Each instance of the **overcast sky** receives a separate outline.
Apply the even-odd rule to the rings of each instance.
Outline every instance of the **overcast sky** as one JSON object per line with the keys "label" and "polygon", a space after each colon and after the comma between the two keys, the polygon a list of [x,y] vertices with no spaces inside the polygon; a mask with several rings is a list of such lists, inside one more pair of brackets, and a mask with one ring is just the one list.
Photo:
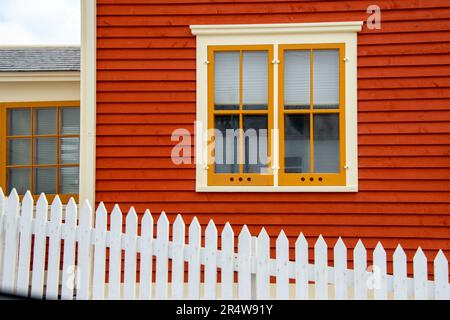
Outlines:
{"label": "overcast sky", "polygon": [[80,45],[80,0],[0,0],[0,45]]}

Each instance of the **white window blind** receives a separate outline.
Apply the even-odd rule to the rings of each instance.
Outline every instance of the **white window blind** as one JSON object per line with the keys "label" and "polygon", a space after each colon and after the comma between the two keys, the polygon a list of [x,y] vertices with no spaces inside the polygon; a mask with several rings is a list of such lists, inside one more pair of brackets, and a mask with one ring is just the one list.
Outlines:
{"label": "white window blind", "polygon": [[243,101],[244,109],[266,109],[268,105],[268,51],[243,51]]}
{"label": "white window blind", "polygon": [[317,108],[337,108],[339,105],[339,50],[313,50],[313,72],[314,106]]}
{"label": "white window blind", "polygon": [[238,106],[236,109],[238,109],[240,103],[240,52],[218,52],[215,53],[214,100],[215,105],[217,109],[229,109],[226,107],[233,107]]}
{"label": "white window blind", "polygon": [[310,50],[289,50],[285,52],[284,80],[285,109],[309,108],[310,104]]}

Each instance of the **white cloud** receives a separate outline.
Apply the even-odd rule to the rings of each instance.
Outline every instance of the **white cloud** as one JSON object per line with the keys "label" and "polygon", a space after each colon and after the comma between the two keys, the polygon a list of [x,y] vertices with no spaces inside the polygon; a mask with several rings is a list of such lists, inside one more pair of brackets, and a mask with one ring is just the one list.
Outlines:
{"label": "white cloud", "polygon": [[79,45],[80,41],[80,0],[0,0],[0,45]]}

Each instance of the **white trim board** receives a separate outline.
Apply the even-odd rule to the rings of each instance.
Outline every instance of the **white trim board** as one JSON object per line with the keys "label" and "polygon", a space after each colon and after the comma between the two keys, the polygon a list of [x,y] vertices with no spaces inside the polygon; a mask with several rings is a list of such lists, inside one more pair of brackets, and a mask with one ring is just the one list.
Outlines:
{"label": "white trim board", "polygon": [[[207,153],[206,140],[202,134],[196,134],[196,192],[358,192],[358,159],[357,112],[357,32],[362,30],[363,21],[351,22],[288,24],[242,25],[215,25],[191,26],[192,33],[197,36],[197,124],[196,129],[198,133],[203,128],[207,128],[208,120],[207,110],[208,102],[208,47],[220,45],[274,45],[274,60],[278,60],[278,45],[286,44],[344,43],[346,48],[346,157],[347,177],[346,186],[278,186],[278,157],[274,157],[273,167],[275,176],[275,186],[235,187],[230,186],[218,187],[207,186]],[[274,64],[274,111],[278,110],[278,65]],[[274,120],[274,129],[278,130],[278,122]],[[276,148],[279,143],[275,142]]]}
{"label": "white trim board", "polygon": [[0,72],[0,82],[80,82],[80,72],[76,71],[70,72],[65,71],[65,72],[56,71],[54,72]]}
{"label": "white trim board", "polygon": [[80,179],[79,202],[82,203],[87,200],[94,205],[95,201],[96,167],[96,0],[83,0],[81,3],[81,88],[80,111]]}

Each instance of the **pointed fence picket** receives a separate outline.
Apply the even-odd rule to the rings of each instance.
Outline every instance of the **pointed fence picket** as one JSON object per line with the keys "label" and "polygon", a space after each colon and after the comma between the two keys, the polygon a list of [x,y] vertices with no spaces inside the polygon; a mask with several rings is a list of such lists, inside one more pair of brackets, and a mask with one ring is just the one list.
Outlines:
{"label": "pointed fence picket", "polygon": [[47,278],[46,299],[51,300],[57,300],[59,296],[60,267],[61,249],[61,237],[62,215],[63,206],[59,198],[60,197],[56,197],[51,205],[48,238],[49,236],[49,248],[48,261]]}
{"label": "pointed fence picket", "polygon": [[30,192],[27,192],[22,202],[20,225],[20,246],[18,266],[17,291],[15,292],[20,296],[28,296],[30,279],[29,276],[31,253],[32,223],[34,207],[34,201],[32,196]]}
{"label": "pointed fence picket", "polygon": [[168,298],[168,263],[169,257],[168,253],[169,237],[169,222],[165,213],[163,212],[160,217],[157,224],[157,237],[156,260],[156,299],[163,300]]}
{"label": "pointed fence picket", "polygon": [[309,261],[308,256],[308,243],[302,232],[298,238],[295,245],[295,252],[296,258],[295,265],[296,275],[295,273],[296,287],[296,300],[307,300],[309,297],[308,285],[308,281],[309,277],[308,272]]}
{"label": "pointed fence picket", "polygon": [[344,243],[341,238],[339,238],[334,248],[334,279],[335,295],[335,299],[340,300],[344,300],[348,299],[347,278],[347,249]]}
{"label": "pointed fence picket", "polygon": [[124,298],[127,300],[134,300],[136,297],[136,274],[137,266],[136,268],[137,258],[137,215],[134,208],[131,208],[126,218],[125,248],[125,265],[124,276]]}
{"label": "pointed fence picket", "polygon": [[122,223],[123,219],[121,209],[117,206],[115,206],[111,214],[110,240],[109,271],[109,281],[108,286],[109,290],[108,297],[111,300],[117,300],[121,299],[121,281],[122,259]]}
{"label": "pointed fence picket", "polygon": [[70,199],[67,205],[65,213],[65,223],[62,229],[62,237],[64,240],[64,246],[62,278],[61,294],[62,300],[74,300],[74,289],[78,286],[79,282],[75,260],[76,236],[76,226],[78,218],[78,210],[74,200]]}
{"label": "pointed fence picket", "polygon": [[247,227],[248,226],[244,226],[239,236],[238,245],[238,300],[251,300],[251,263],[252,241],[251,235]]}
{"label": "pointed fence picket", "polygon": [[154,223],[153,218],[149,210],[147,210],[144,215],[141,225],[140,252],[140,300],[150,300],[152,297],[152,284],[153,262],[153,225]]}
{"label": "pointed fence picket", "polygon": [[222,264],[221,275],[222,280],[221,285],[221,299],[226,300],[230,300],[234,298],[234,272],[235,270],[234,265],[235,261],[234,244],[234,232],[229,223],[226,223],[222,233],[222,240],[221,244],[222,252],[222,257],[221,266]]}
{"label": "pointed fence picket", "polygon": [[96,212],[95,229],[95,242],[94,246],[95,250],[94,255],[93,286],[93,299],[98,300],[103,300],[105,297],[105,284],[106,250],[106,242],[107,220],[107,212],[105,206],[101,202]]}
{"label": "pointed fence picket", "polygon": [[188,275],[188,298],[191,300],[198,300],[200,297],[200,275],[201,263],[200,259],[201,245],[201,227],[197,218],[194,218],[189,228],[189,251],[188,266],[189,270]]}
{"label": "pointed fence picket", "polygon": [[172,267],[172,298],[175,300],[180,300],[183,298],[184,286],[184,277],[185,273],[184,266],[184,258],[185,236],[185,224],[181,216],[182,215],[178,215],[173,226],[173,231],[172,236],[173,244],[172,248],[173,252]]}
{"label": "pointed fence picket", "polygon": [[276,274],[277,272],[276,281],[276,290],[277,298],[284,300],[289,300],[289,242],[283,230],[279,236],[276,242]]}
{"label": "pointed fence picket", "polygon": [[270,242],[270,238],[265,229],[263,228],[260,233],[257,240],[257,254],[256,287],[256,298],[260,300],[268,300],[270,297]]}
{"label": "pointed fence picket", "polygon": [[36,209],[35,230],[35,235],[34,239],[32,276],[31,291],[31,296],[36,299],[42,299],[44,290],[45,261],[46,251],[46,230],[48,218],[48,203],[45,195],[41,194],[37,203]]}
{"label": "pointed fence picket", "polygon": [[217,229],[213,221],[211,219],[205,231],[205,269],[204,292],[205,299],[210,300],[216,300],[217,296],[217,254]]}
{"label": "pointed fence picket", "polygon": [[[289,240],[282,231],[276,241],[276,258],[270,259],[270,237],[263,228],[257,238],[253,238],[245,225],[238,237],[238,253],[234,250],[235,236],[232,226],[227,222],[221,233],[221,250],[218,249],[218,231],[214,222],[210,221],[205,231],[205,246],[201,247],[202,227],[195,217],[189,227],[188,244],[185,243],[185,225],[182,217],[178,216],[172,228],[172,241],[168,241],[170,224],[166,214],[162,213],[158,220],[155,240],[153,217],[148,210],[144,213],[138,233],[138,216],[132,207],[125,219],[125,233],[122,228],[123,217],[119,207],[115,206],[110,216],[110,227],[108,231],[108,213],[102,202],[97,209],[94,218],[89,202],[83,205],[78,216],[78,208],[72,198],[67,205],[63,222],[63,205],[57,196],[50,207],[50,221],[48,214],[48,204],[45,196],[41,195],[34,211],[32,195],[27,193],[21,203],[15,189],[6,199],[0,188],[0,264],[2,271],[0,278],[2,292],[47,299],[152,299],[154,289],[156,299],[169,299],[168,273],[172,271],[171,286],[172,299],[290,299],[290,286],[295,286],[295,299],[309,299],[309,291],[315,291],[315,299],[329,299],[328,292],[332,287],[335,299],[367,299],[371,290],[375,299],[450,299],[450,287],[448,281],[448,261],[443,251],[439,251],[434,260],[434,281],[428,281],[427,258],[420,247],[413,258],[413,278],[407,275],[407,256],[399,244],[393,255],[393,275],[387,275],[387,253],[380,242],[373,252],[373,266],[367,266],[367,253],[363,243],[359,240],[353,252],[353,269],[348,268],[347,246],[340,237],[333,248],[334,258],[333,268],[328,265],[328,245],[320,235],[314,246],[314,263],[309,263],[308,242],[302,233],[295,242],[295,261],[289,260]],[[188,262],[187,296],[185,290],[185,271],[184,264]],[[204,285],[203,296],[201,290],[202,265],[204,268]],[[153,280],[153,260],[155,256],[156,262],[156,276]],[[218,275],[219,271],[221,275],[221,289],[218,295]],[[109,249],[109,273],[105,268]],[[139,283],[137,266],[138,254],[140,258]],[[234,282],[235,272],[238,276],[237,291]],[[273,286],[270,282],[272,276],[277,280]],[[61,253],[62,240],[65,247]]]}

